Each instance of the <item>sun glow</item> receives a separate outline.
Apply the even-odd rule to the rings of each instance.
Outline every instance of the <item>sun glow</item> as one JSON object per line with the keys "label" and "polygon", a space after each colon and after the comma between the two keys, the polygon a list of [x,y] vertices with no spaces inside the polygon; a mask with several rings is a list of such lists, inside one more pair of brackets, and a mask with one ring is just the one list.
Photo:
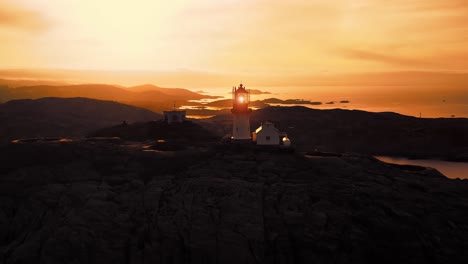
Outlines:
{"label": "sun glow", "polygon": [[242,95],[238,97],[239,104],[240,103],[244,103],[245,101],[244,95],[243,97]]}
{"label": "sun glow", "polygon": [[397,0],[393,1],[375,0],[347,1],[339,0],[321,1],[315,0],[273,1],[205,0],[195,1],[181,0],[165,1],[143,0],[136,1],[124,0],[82,0],[78,1],[48,0],[0,0],[0,43],[4,43],[0,51],[0,68],[53,68],[119,70],[174,70],[183,69],[245,73],[291,74],[304,73],[406,70],[468,70],[468,62],[466,50],[468,43],[468,6],[459,0],[448,0],[441,4],[440,0]]}

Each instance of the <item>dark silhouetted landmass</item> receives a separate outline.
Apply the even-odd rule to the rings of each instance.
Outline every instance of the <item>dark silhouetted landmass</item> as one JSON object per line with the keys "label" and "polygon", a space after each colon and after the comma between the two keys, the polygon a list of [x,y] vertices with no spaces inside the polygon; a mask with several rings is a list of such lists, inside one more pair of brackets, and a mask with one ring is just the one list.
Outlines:
{"label": "dark silhouetted landmass", "polygon": [[149,122],[137,123],[128,125],[124,124],[100,129],[100,130],[90,133],[89,136],[94,137],[118,137],[122,139],[142,141],[147,140],[163,140],[177,142],[183,142],[187,145],[196,145],[203,144],[207,142],[216,142],[220,140],[221,135],[216,135],[211,131],[198,124],[194,121],[187,121],[180,123],[169,124],[162,120]]}
{"label": "dark silhouetted landmass", "polygon": [[129,123],[136,122],[156,120],[161,119],[161,115],[155,113],[148,110],[114,102],[97,100],[85,98],[43,98],[34,100],[14,100],[0,105],[0,141],[22,138],[37,137],[67,137],[84,136],[91,131],[96,130],[103,127],[122,123],[124,120]]}
{"label": "dark silhouetted landmass", "polygon": [[[251,127],[254,128],[266,120],[272,121],[282,131],[286,131],[298,149],[306,151],[317,149],[322,151],[341,152],[350,152],[396,156],[404,156],[412,158],[441,158],[451,160],[468,161],[468,118],[418,118],[392,113],[376,113],[354,110],[335,109],[331,110],[319,110],[296,106],[294,107],[268,107],[252,112]],[[227,131],[231,130],[232,119],[231,115],[222,115],[208,119],[222,131]]]}
{"label": "dark silhouetted landmass", "polygon": [[18,87],[14,88],[2,88],[1,93],[5,95],[3,99],[4,101],[16,99],[35,99],[45,97],[86,97],[95,99],[121,101],[144,101],[161,102],[169,100],[193,100],[205,98],[217,98],[207,95],[202,95],[183,89],[160,88],[155,86],[143,86],[135,88],[135,91],[112,85],[98,84],[83,84],[79,85],[53,86],[47,85]]}
{"label": "dark silhouetted landmass", "polygon": [[307,100],[299,99],[291,99],[283,100],[275,98],[269,98],[261,101],[267,104],[287,104],[306,105],[320,105],[323,103],[319,102],[315,102]]}
{"label": "dark silhouetted landmass", "polygon": [[217,96],[203,95],[180,88],[162,88],[151,85],[145,85],[128,88],[113,85],[101,84],[60,85],[44,85],[40,82],[31,81],[24,84],[34,84],[38,83],[42,85],[32,85],[18,87],[9,85],[12,81],[4,80],[4,85],[0,80],[0,103],[11,100],[22,99],[36,99],[46,97],[63,97],[67,98],[78,97],[83,97],[102,100],[110,100],[139,106],[146,105],[156,107],[149,108],[152,110],[162,111],[161,105],[173,104],[176,100],[180,105],[189,100],[197,100],[207,98],[213,99]]}
{"label": "dark silhouetted landmass", "polygon": [[[36,99],[46,97],[65,97],[69,98],[74,97],[85,97],[94,99],[118,101],[127,98],[130,100],[136,99],[139,95],[128,91],[122,88],[110,85],[98,84],[85,84],[83,85],[51,86],[50,85],[30,86],[20,87],[9,89],[9,95],[8,100],[25,99]],[[154,94],[150,96],[156,97],[161,94]]]}
{"label": "dark silhouetted landmass", "polygon": [[[7,80],[0,81],[0,103],[20,99],[36,99],[46,97],[59,97],[64,98],[83,97],[102,100],[109,100],[144,108],[148,109],[154,112],[161,112],[173,108],[175,102],[177,107],[187,104],[189,100],[212,99],[219,98],[216,96],[204,95],[180,88],[163,88],[148,84],[146,85],[136,86],[128,88],[114,85],[98,84],[62,85],[44,85],[48,82],[34,81],[23,82]],[[200,111],[193,110],[193,115],[201,115],[205,114],[213,116],[217,112],[209,113],[199,113]],[[30,86],[12,86],[11,84],[26,84]]]}
{"label": "dark silhouetted landmass", "polygon": [[388,165],[366,155],[343,155],[339,157],[314,157],[288,153],[246,150],[235,146],[223,145],[211,149],[153,152],[127,144],[79,141],[62,143],[22,143],[0,146],[0,224],[1,260],[6,263],[233,263],[468,263],[468,180],[450,180],[433,169]]}
{"label": "dark silhouetted landmass", "polygon": [[149,84],[144,85],[129,87],[128,90],[134,92],[144,92],[142,93],[154,91],[170,96],[174,97],[174,99],[180,98],[182,100],[196,100],[208,98],[219,98],[216,96],[211,96],[190,91],[186,89],[180,88],[163,88]]}

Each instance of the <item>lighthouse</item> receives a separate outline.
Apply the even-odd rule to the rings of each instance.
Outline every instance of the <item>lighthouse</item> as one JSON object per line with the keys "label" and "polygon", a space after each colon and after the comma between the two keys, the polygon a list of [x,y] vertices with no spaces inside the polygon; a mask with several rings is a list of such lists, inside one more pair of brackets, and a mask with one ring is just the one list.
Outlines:
{"label": "lighthouse", "polygon": [[237,87],[233,87],[232,91],[233,99],[233,107],[231,111],[234,117],[233,120],[233,127],[232,140],[251,140],[250,126],[250,122],[249,118],[252,111],[249,107],[250,98],[250,94],[248,90],[246,90],[242,83]]}

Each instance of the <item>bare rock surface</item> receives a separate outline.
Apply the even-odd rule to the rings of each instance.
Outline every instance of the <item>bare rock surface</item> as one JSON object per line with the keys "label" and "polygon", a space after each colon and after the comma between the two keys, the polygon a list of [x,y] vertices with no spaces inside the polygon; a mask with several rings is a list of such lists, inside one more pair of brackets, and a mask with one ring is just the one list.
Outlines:
{"label": "bare rock surface", "polygon": [[340,157],[320,157],[306,156],[295,153],[272,153],[249,149],[234,149],[225,146],[209,149],[196,149],[169,153],[128,150],[124,145],[95,142],[69,142],[65,143],[43,143],[11,144],[0,147],[0,263],[468,263],[468,180],[450,180],[433,169],[417,167],[400,167],[383,163],[369,156],[347,155]]}

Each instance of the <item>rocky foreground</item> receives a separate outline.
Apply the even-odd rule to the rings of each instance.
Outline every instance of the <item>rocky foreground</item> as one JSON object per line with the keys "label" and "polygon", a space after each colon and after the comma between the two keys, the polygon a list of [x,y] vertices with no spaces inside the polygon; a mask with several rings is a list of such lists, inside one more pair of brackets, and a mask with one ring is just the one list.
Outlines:
{"label": "rocky foreground", "polygon": [[0,147],[0,263],[468,263],[468,180],[449,180],[435,170],[411,166],[399,167],[380,162],[369,156],[347,155],[340,157],[318,157],[224,146],[175,152],[144,151],[145,146],[94,141],[90,142],[17,143]]}

